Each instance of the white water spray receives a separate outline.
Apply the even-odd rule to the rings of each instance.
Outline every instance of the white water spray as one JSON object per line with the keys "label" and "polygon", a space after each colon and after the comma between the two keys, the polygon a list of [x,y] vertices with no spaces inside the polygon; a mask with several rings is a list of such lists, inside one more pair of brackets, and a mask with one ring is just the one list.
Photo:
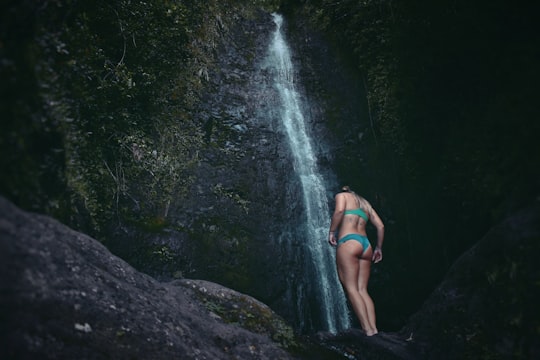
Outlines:
{"label": "white water spray", "polygon": [[303,303],[316,301],[323,325],[327,331],[336,332],[350,327],[350,321],[345,296],[338,278],[335,263],[335,251],[327,242],[329,223],[329,211],[326,192],[321,175],[318,169],[316,155],[312,146],[301,105],[300,97],[295,87],[294,71],[289,50],[282,33],[282,27],[283,19],[281,15],[273,14],[276,30],[269,50],[270,54],[269,61],[275,76],[273,80],[280,97],[280,106],[279,113],[293,157],[295,173],[299,178],[302,189],[306,223],[302,226],[305,237],[302,241],[302,251],[308,265],[301,276],[302,281],[315,283],[311,287],[313,293],[306,293],[304,285],[300,284],[297,289],[297,306],[301,307]]}

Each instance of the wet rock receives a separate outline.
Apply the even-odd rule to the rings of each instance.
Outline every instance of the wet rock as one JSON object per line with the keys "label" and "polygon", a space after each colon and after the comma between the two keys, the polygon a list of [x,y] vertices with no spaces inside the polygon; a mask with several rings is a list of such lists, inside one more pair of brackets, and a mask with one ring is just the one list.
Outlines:
{"label": "wet rock", "polygon": [[344,358],[351,359],[355,359],[404,360],[412,360],[420,358],[415,346],[406,339],[395,333],[386,333],[380,332],[379,334],[369,337],[364,334],[361,330],[355,329],[351,329],[335,335],[328,333],[317,333],[312,339],[325,348],[339,354]]}

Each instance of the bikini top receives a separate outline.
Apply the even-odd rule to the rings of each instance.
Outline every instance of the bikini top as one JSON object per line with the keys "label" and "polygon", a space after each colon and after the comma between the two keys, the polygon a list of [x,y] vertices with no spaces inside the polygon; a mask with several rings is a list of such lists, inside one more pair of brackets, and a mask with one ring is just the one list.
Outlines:
{"label": "bikini top", "polygon": [[359,208],[355,209],[347,210],[344,211],[344,215],[348,215],[351,214],[359,216],[363,218],[367,222],[368,220],[368,216],[363,209]]}

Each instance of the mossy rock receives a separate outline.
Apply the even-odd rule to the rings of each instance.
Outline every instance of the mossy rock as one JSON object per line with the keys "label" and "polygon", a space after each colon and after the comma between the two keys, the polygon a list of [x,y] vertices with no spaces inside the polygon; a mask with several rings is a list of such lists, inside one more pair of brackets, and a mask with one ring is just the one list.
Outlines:
{"label": "mossy rock", "polygon": [[265,304],[249,296],[214,283],[202,280],[193,280],[183,279],[176,282],[195,291],[206,306],[209,311],[227,323],[234,324],[253,332],[268,336],[282,347],[288,350],[296,350],[300,348],[298,340],[291,326],[286,323],[285,320],[275,313]]}

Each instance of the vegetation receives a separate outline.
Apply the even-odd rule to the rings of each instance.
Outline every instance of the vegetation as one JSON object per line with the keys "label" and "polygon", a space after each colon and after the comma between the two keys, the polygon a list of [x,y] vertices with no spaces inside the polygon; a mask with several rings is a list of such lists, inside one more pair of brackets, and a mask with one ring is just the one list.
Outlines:
{"label": "vegetation", "polygon": [[[2,126],[1,148],[3,173],[0,190],[24,207],[52,214],[75,227],[102,238],[111,226],[126,223],[165,223],[171,203],[180,201],[194,180],[192,169],[198,162],[198,150],[203,146],[202,131],[193,114],[213,60],[213,50],[221,31],[234,21],[232,10],[236,1],[210,1],[205,3],[163,0],[150,2],[117,0],[88,3],[76,0],[45,1],[40,5],[9,3],[3,4],[0,52],[2,77],[10,80],[2,83],[2,112],[7,120]],[[259,6],[270,8],[274,6],[273,1],[255,1],[252,7],[245,7],[243,16],[247,16]]]}

